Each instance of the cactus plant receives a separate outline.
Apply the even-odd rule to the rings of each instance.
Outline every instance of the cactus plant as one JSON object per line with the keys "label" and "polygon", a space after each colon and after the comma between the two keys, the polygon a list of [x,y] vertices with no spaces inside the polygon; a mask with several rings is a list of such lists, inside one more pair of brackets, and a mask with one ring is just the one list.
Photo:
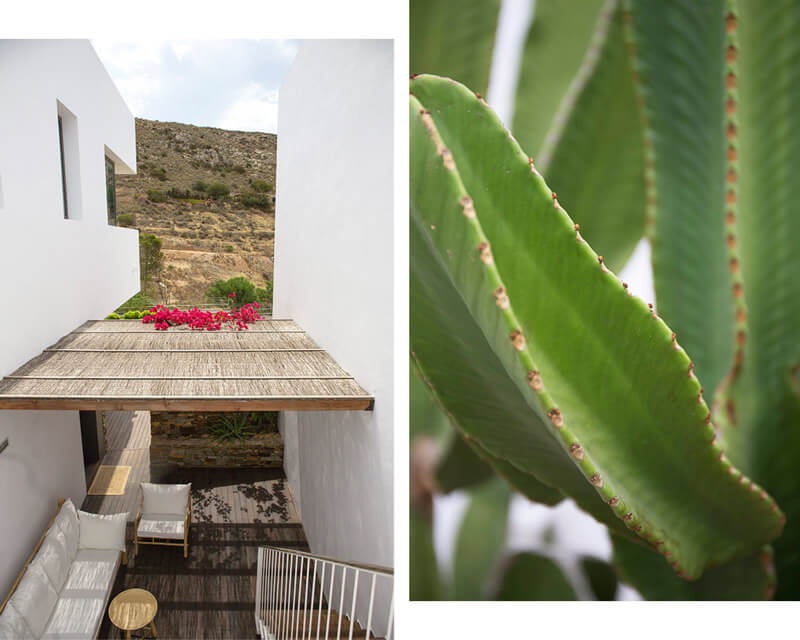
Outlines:
{"label": "cactus plant", "polygon": [[[435,570],[430,542],[430,491],[474,488],[467,521],[477,536],[481,520],[493,513],[492,535],[503,534],[509,489],[551,506],[567,496],[609,529],[617,573],[647,597],[665,599],[755,599],[799,596],[800,482],[792,471],[800,452],[800,293],[795,246],[800,238],[800,212],[791,197],[790,166],[800,150],[800,69],[789,62],[799,46],[800,1],[710,0],[589,1],[578,25],[579,37],[554,38],[547,26],[563,24],[570,10],[552,0],[537,0],[510,133],[476,89],[439,75],[413,75],[410,84],[410,150],[412,482],[412,597],[517,597],[526,566],[541,567],[539,559],[501,559],[496,543],[456,556],[457,590],[449,590]],[[657,307],[643,303],[616,275],[644,233],[651,243]],[[412,3],[413,71],[446,73],[454,52],[438,59],[429,32],[415,35]],[[532,87],[559,92],[561,100],[538,99]],[[529,582],[554,573],[550,568],[527,573]],[[528,598],[544,593],[527,584]]]}

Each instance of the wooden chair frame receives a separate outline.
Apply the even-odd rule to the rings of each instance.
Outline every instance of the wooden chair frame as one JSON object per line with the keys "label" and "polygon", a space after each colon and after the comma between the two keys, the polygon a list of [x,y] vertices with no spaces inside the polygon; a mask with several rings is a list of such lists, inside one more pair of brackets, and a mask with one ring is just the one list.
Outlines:
{"label": "wooden chair frame", "polygon": [[135,545],[134,552],[134,557],[138,556],[138,547],[140,544],[147,545],[154,545],[183,547],[184,551],[184,558],[188,558],[188,548],[189,530],[191,523],[191,487],[187,500],[187,505],[184,523],[184,538],[182,542],[177,541],[172,538],[166,538],[155,536],[146,536],[140,538],[138,532],[139,523],[142,516],[143,500],[143,492],[140,488],[140,503],[136,518],[134,521],[134,541]]}
{"label": "wooden chair frame", "polygon": [[[62,507],[66,500],[65,498],[59,498],[56,512],[50,520],[42,535],[29,556],[7,595],[0,605],[0,613],[2,613],[21,581],[25,573],[37,554]],[[126,551],[121,552],[121,565],[127,565],[128,559]],[[117,575],[119,570],[118,564],[112,583],[116,582]],[[99,637],[100,629],[99,627],[95,638]],[[100,626],[102,628],[102,620]]]}

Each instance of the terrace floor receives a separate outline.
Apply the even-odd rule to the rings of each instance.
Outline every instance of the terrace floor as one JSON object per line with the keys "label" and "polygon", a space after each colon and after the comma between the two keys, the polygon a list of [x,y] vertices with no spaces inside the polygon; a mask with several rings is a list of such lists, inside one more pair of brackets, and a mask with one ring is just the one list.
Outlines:
{"label": "terrace floor", "polygon": [[[148,412],[107,412],[107,451],[102,464],[119,464],[132,466],[124,496],[87,496],[81,508],[94,513],[129,513],[128,538],[128,566],[121,566],[111,597],[127,588],[140,587],[152,592],[159,603],[155,623],[160,638],[255,638],[254,609],[257,551],[259,546],[270,545],[308,551],[307,541],[281,469],[216,470],[212,469],[189,469],[167,466],[151,467],[149,460],[150,426]],[[189,557],[184,560],[182,548],[140,545],[138,558],[133,557],[133,522],[139,506],[139,485],[142,481],[165,482],[192,482],[192,523],[190,531]],[[112,625],[106,614],[99,638],[123,638],[124,634]]]}

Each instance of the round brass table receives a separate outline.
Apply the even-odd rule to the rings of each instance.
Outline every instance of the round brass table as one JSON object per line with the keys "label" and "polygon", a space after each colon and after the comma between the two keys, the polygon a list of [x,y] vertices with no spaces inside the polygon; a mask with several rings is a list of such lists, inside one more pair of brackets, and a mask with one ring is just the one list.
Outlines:
{"label": "round brass table", "polygon": [[157,610],[157,600],[149,591],[138,588],[125,590],[114,597],[109,606],[108,612],[111,622],[118,628],[126,632],[126,640],[131,640],[131,631],[143,628],[149,625],[154,637],[157,637],[154,620]]}

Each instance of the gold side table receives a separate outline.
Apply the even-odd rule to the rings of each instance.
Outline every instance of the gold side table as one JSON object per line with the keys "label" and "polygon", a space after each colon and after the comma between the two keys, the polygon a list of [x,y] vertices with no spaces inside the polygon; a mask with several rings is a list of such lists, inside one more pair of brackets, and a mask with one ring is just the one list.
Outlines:
{"label": "gold side table", "polygon": [[149,626],[155,639],[157,635],[154,619],[157,611],[157,600],[149,591],[138,588],[125,590],[114,597],[109,606],[108,613],[111,622],[118,628],[125,631],[126,640],[131,640],[131,631],[140,629]]}

